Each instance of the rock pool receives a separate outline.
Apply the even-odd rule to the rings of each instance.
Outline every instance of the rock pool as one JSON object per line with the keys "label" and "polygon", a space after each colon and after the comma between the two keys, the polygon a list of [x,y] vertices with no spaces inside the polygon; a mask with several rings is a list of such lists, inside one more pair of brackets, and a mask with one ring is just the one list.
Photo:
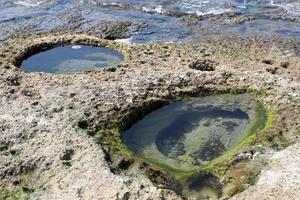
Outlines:
{"label": "rock pool", "polygon": [[22,69],[29,72],[41,72],[61,74],[63,73],[67,74],[70,73],[86,71],[93,70],[100,68],[108,68],[113,67],[123,61],[124,57],[122,54],[114,50],[105,48],[95,47],[84,45],[68,45],[59,47],[47,50],[34,55],[24,60],[21,65]]}
{"label": "rock pool", "polygon": [[248,136],[263,127],[266,120],[266,116],[262,111],[259,104],[249,95],[217,95],[183,101],[174,102],[158,110],[151,113],[134,125],[123,134],[123,140],[130,150],[140,157],[151,163],[161,164],[177,170],[182,170],[187,171],[196,169],[206,164],[210,161],[220,156],[225,152],[233,148]]}

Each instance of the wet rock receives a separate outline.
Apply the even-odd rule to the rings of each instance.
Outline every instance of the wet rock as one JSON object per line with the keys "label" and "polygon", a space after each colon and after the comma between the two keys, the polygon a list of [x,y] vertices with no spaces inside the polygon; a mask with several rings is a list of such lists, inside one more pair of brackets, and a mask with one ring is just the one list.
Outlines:
{"label": "wet rock", "polygon": [[241,24],[247,21],[255,20],[256,18],[256,16],[250,15],[246,15],[239,12],[224,12],[226,13],[216,14],[210,14],[206,16],[209,20],[214,21],[220,22],[226,24]]}
{"label": "wet rock", "polygon": [[[300,16],[297,14],[292,13],[294,12],[289,12],[289,10],[282,7],[269,7],[269,8],[265,10],[265,15],[273,19],[280,20],[282,20],[294,22],[300,22]],[[291,6],[290,4],[289,6]]]}
{"label": "wet rock", "polygon": [[194,16],[188,15],[186,15],[180,18],[181,22],[188,26],[194,26],[198,25],[199,21],[199,18]]}
{"label": "wet rock", "polygon": [[124,158],[123,158],[118,162],[117,166],[118,168],[124,170],[129,168],[132,163],[133,165],[134,161],[135,160]]}
{"label": "wet rock", "polygon": [[161,171],[151,168],[149,164],[143,162],[143,163],[140,164],[139,169],[143,171],[153,182],[159,185],[164,185],[169,188],[175,187],[173,186],[177,184],[173,181],[175,180],[170,176],[161,172]]}
{"label": "wet rock", "polygon": [[145,27],[147,25],[144,23],[134,23],[127,21],[118,21],[114,22],[110,21],[102,21],[99,26],[100,27],[95,28],[96,30],[102,38],[112,40],[125,38],[129,38],[133,33],[139,31],[140,29]]}
{"label": "wet rock", "polygon": [[211,173],[204,173],[194,177],[190,178],[189,182],[188,180],[189,188],[190,188],[195,191],[196,191],[202,188],[203,185],[205,185],[211,189],[212,189],[212,191],[216,192],[216,195],[219,199],[222,195],[222,187],[223,187],[220,181],[216,176]]}

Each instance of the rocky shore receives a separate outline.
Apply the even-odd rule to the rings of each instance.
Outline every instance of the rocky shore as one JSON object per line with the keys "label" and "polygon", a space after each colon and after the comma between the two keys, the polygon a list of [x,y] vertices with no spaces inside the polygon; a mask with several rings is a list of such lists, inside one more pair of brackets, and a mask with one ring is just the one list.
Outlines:
{"label": "rocky shore", "polygon": [[[110,159],[110,153],[104,145],[95,139],[99,131],[105,129],[107,134],[111,134],[110,127],[114,122],[111,116],[117,116],[121,121],[149,101],[160,102],[174,99],[180,96],[199,96],[220,93],[250,92],[274,112],[273,122],[267,130],[259,132],[251,150],[256,152],[254,157],[234,163],[231,157],[227,162],[221,182],[224,186],[223,198],[227,199],[239,192],[246,190],[232,199],[281,199],[297,199],[300,191],[299,163],[300,79],[299,43],[292,40],[276,38],[219,38],[202,41],[197,43],[177,44],[124,44],[91,36],[53,33],[39,36],[9,39],[0,43],[0,198],[10,197],[40,199],[181,199],[182,197],[166,187],[163,183],[153,181],[153,173],[151,178],[141,164],[129,161],[123,168],[124,158]],[[42,50],[56,46],[71,43],[109,47],[123,52],[126,58],[124,62],[112,69],[87,72],[68,75],[57,75],[42,73],[27,73],[18,67],[23,59]],[[258,162],[263,171],[255,171],[255,178],[258,173],[258,181],[248,180],[253,168]]]}

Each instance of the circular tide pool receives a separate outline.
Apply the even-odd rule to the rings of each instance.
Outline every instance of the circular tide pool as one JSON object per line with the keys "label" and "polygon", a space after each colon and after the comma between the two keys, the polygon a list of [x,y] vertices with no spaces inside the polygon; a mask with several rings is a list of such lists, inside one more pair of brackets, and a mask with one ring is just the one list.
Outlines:
{"label": "circular tide pool", "polygon": [[218,95],[201,98],[197,98],[188,101],[174,102],[162,108],[151,113],[139,121],[128,130],[123,133],[123,141],[132,152],[150,162],[161,164],[176,169],[187,171],[199,168],[199,167],[220,156],[225,152],[233,148],[248,136],[263,127],[266,121],[266,117],[255,100],[250,95]]}
{"label": "circular tide pool", "polygon": [[105,48],[96,47],[84,45],[66,45],[47,50],[34,55],[28,58],[23,61],[20,67],[24,70],[30,72],[42,72],[60,74],[66,74],[93,70],[101,68],[110,68],[115,66],[124,60],[124,56],[119,52],[111,49]]}

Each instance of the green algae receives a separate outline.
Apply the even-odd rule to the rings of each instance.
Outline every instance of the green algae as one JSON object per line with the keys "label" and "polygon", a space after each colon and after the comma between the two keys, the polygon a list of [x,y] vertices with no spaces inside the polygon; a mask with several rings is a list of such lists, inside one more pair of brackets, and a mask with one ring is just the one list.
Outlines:
{"label": "green algae", "polygon": [[[198,168],[220,154],[227,149],[231,149],[238,141],[262,128],[265,118],[261,111],[260,106],[256,106],[254,110],[248,104],[254,104],[245,96],[211,96],[186,102],[182,103],[174,103],[151,114],[134,126],[128,131],[124,133],[123,139],[133,152],[144,159],[156,160],[164,164],[168,164],[174,168],[180,169],[183,171],[190,171]],[[250,119],[248,120],[248,116],[239,109],[245,110],[249,113]],[[190,123],[196,124],[195,128],[191,127]],[[183,131],[188,131],[187,134],[181,135]],[[216,109],[212,107],[214,100]],[[224,108],[221,109],[219,106],[224,104]],[[179,139],[184,136],[184,141]],[[177,139],[180,143],[178,148]],[[212,154],[212,150],[217,152]],[[244,103],[239,104],[240,100]],[[210,118],[202,118],[207,116]],[[211,124],[207,127],[207,123]],[[211,149],[209,151],[204,149]],[[168,123],[171,125],[166,126]],[[201,120],[199,124],[198,120]],[[184,149],[182,150],[184,144]]]}
{"label": "green algae", "polygon": [[29,174],[22,174],[21,177],[20,181],[15,184],[17,185],[10,189],[6,189],[0,190],[0,200],[14,200],[21,199],[25,200],[30,199],[30,195],[33,193],[35,188]]}
{"label": "green algae", "polygon": [[[256,113],[255,117],[256,119],[252,126],[246,130],[247,136],[231,149],[225,152],[220,156],[210,161],[204,165],[192,170],[183,170],[174,168],[162,163],[158,162],[154,159],[141,157],[133,153],[122,141],[121,136],[126,129],[135,121],[146,115],[144,112],[140,112],[130,123],[130,125],[124,125],[124,122],[120,122],[121,119],[127,119],[133,116],[121,117],[113,117],[107,122],[111,122],[110,127],[119,127],[109,129],[105,128],[101,129],[97,135],[98,141],[114,150],[111,151],[135,160],[138,162],[150,164],[151,168],[162,172],[173,177],[180,187],[176,188],[172,188],[180,194],[187,196],[199,195],[197,191],[191,190],[190,186],[197,177],[209,176],[211,180],[209,184],[211,185],[211,182],[218,184],[217,180],[223,177],[226,170],[231,166],[228,166],[228,162],[233,159],[238,152],[243,149],[247,149],[257,143],[257,136],[255,133],[266,130],[272,125],[273,119],[275,112],[267,109],[261,102],[257,102],[255,109]],[[220,191],[215,191],[215,195],[213,192],[214,188],[201,183],[203,187],[207,189],[212,196],[219,196]],[[252,92],[252,96],[264,96],[265,92]],[[252,175],[249,182],[254,183],[256,180],[256,176]],[[155,109],[152,108],[145,113],[148,113]],[[166,104],[165,102],[158,107],[158,108]],[[184,101],[188,101],[188,98],[184,98]],[[106,139],[108,135],[110,139]],[[143,104],[144,107],[147,104]],[[239,89],[238,91],[242,93]],[[201,190],[202,192],[206,192]]]}
{"label": "green algae", "polygon": [[257,107],[256,108],[257,113],[256,114],[256,120],[254,124],[248,131],[248,137],[247,137],[234,147],[233,149],[226,152],[221,156],[211,161],[208,165],[203,168],[204,171],[213,173],[214,174],[219,177],[222,177],[224,174],[224,169],[217,167],[217,165],[227,160],[229,160],[233,158],[238,151],[242,149],[246,149],[255,144],[257,139],[257,135],[255,133],[259,131],[262,131],[270,127],[273,121],[274,112],[266,109],[262,103],[258,103]]}
{"label": "green algae", "polygon": [[261,96],[259,97],[266,96],[267,94],[268,89],[260,89],[258,90],[250,88],[219,88],[220,89],[213,90],[212,93],[215,94],[230,94],[235,95],[244,94],[248,94],[252,96]]}
{"label": "green algae", "polygon": [[[258,118],[253,126],[248,131],[249,136],[243,140],[232,149],[226,152],[220,156],[212,160],[207,164],[194,170],[187,171],[175,169],[167,165],[162,164],[150,159],[143,158],[138,160],[143,160],[147,162],[152,164],[155,168],[160,170],[171,175],[178,181],[183,183],[187,181],[190,177],[197,176],[197,175],[210,173],[220,178],[224,175],[225,171],[228,167],[221,164],[230,160],[242,149],[246,149],[250,147],[256,143],[257,136],[254,133],[265,130],[270,127],[273,121],[274,112],[266,109],[263,104],[259,103],[256,109],[260,112],[257,112]],[[127,147],[123,147],[126,152],[130,152],[131,156],[133,154]],[[120,146],[124,146],[123,144]]]}

